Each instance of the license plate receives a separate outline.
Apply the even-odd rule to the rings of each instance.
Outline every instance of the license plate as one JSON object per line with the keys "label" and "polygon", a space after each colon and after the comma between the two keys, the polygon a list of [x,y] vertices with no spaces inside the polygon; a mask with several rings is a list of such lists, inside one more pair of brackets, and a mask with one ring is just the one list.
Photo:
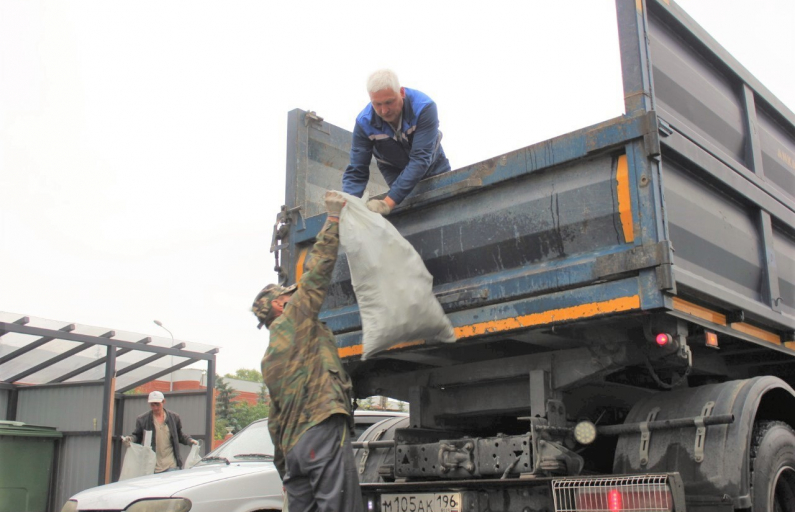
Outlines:
{"label": "license plate", "polygon": [[461,493],[416,493],[414,494],[383,494],[380,496],[381,512],[461,512]]}

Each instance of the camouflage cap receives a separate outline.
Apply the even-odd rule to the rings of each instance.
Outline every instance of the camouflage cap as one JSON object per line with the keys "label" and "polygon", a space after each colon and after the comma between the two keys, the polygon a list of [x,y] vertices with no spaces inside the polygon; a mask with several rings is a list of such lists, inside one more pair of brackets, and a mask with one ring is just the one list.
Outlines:
{"label": "camouflage cap", "polygon": [[260,291],[256,297],[252,305],[252,312],[261,321],[256,328],[261,329],[263,325],[267,325],[271,319],[269,318],[272,306],[272,301],[276,299],[280,296],[294,292],[297,288],[296,284],[286,287],[276,284],[269,284]]}

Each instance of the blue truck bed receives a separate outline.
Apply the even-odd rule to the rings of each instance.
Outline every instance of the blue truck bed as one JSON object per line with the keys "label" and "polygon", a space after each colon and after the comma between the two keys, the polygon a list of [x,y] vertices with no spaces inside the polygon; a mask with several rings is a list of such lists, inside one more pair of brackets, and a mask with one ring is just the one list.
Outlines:
{"label": "blue truck bed", "polygon": [[[728,377],[743,377],[764,372],[790,380],[795,328],[795,116],[673,2],[616,0],[626,113],[622,116],[423,181],[389,219],[416,248],[434,278],[434,290],[453,324],[459,341],[451,346],[426,346],[421,340],[398,348],[374,360],[361,364],[361,325],[345,256],[341,254],[322,316],[337,335],[340,352],[366,393],[391,390],[393,397],[407,399],[409,390],[388,378],[432,368],[479,363],[584,345],[609,338],[620,342],[641,336],[645,317],[662,315],[687,321],[694,335],[704,330],[718,334]],[[302,110],[289,113],[287,194],[272,242],[281,280],[293,283],[300,275],[305,255],[323,221],[322,193],[340,186],[350,147],[350,133]],[[387,190],[373,164],[370,194]],[[491,379],[486,368],[478,379]]]}

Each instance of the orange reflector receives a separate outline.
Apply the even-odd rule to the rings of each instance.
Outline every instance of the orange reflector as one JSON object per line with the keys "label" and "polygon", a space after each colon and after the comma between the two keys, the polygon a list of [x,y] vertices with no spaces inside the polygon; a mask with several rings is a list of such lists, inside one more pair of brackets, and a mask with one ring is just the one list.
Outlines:
{"label": "orange reflector", "polygon": [[718,338],[716,333],[708,331],[705,331],[705,342],[706,346],[716,348],[718,348]]}

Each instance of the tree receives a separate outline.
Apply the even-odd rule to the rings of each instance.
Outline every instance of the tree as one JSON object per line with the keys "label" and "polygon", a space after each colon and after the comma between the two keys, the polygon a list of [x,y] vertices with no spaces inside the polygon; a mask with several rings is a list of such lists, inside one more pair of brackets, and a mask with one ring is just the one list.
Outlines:
{"label": "tree", "polygon": [[359,409],[366,410],[375,410],[374,403],[374,397],[371,396],[364,399],[357,399],[356,402]]}
{"label": "tree", "polygon": [[216,375],[216,388],[217,392],[216,399],[216,419],[231,420],[234,407],[233,400],[239,393],[233,389],[230,384],[224,381],[222,377]]}
{"label": "tree", "polygon": [[220,440],[225,439],[227,432],[226,428],[228,425],[227,419],[219,419],[217,418],[215,423],[214,434],[214,440]]}
{"label": "tree", "polygon": [[258,401],[258,404],[269,404],[270,400],[269,393],[267,388],[264,382],[261,386],[257,401]]}
{"label": "tree", "polygon": [[240,402],[235,404],[232,421],[234,421],[235,433],[244,428],[254,421],[267,417],[269,413],[269,406],[264,404],[259,404],[252,406],[245,402]]}
{"label": "tree", "polygon": [[233,374],[226,374],[225,377],[248,381],[253,382],[263,382],[263,378],[261,372],[255,369],[239,369]]}

